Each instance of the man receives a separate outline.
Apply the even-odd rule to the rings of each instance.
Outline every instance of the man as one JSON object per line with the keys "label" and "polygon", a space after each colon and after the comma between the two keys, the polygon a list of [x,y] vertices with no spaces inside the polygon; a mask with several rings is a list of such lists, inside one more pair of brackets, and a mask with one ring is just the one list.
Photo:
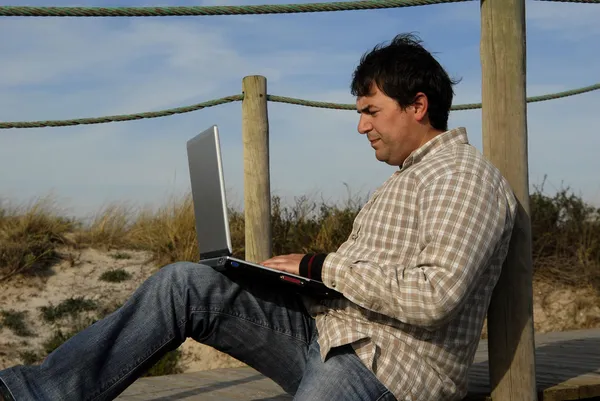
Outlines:
{"label": "man", "polygon": [[22,400],[112,400],[169,350],[175,349],[188,337],[223,351],[270,377],[297,400],[459,400],[467,393],[467,373],[478,343],[486,311],[508,247],[515,215],[516,201],[504,177],[468,142],[464,128],[448,130],[447,121],[452,101],[454,82],[413,35],[399,35],[387,46],[379,45],[363,57],[354,73],[351,87],[360,115],[358,131],[366,136],[379,161],[399,167],[375,193],[357,216],[348,240],[336,251],[328,254],[278,256],[263,262],[266,266],[323,280],[326,285],[344,294],[344,299],[326,300],[303,298],[274,284],[256,282],[190,262],[167,265],[146,281],[119,310],[81,332],[52,353],[40,367],[16,367],[0,372],[6,397]]}

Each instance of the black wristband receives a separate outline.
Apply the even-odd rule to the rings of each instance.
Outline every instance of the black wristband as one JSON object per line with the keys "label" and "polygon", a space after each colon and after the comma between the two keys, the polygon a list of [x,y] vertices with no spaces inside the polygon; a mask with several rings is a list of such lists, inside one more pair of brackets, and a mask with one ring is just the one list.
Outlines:
{"label": "black wristband", "polygon": [[300,262],[299,273],[300,276],[305,277],[318,281],[322,281],[322,267],[325,259],[328,254],[324,253],[319,253],[317,254],[311,253],[305,255]]}
{"label": "black wristband", "polygon": [[324,253],[319,253],[321,254],[316,254],[315,257],[312,262],[310,274],[310,278],[314,280],[321,281],[322,283],[322,270],[325,258],[326,258],[328,254]]}
{"label": "black wristband", "polygon": [[304,256],[301,260],[299,268],[299,275],[303,277],[307,277],[308,279],[308,265],[310,260],[314,255],[313,253],[309,253]]}

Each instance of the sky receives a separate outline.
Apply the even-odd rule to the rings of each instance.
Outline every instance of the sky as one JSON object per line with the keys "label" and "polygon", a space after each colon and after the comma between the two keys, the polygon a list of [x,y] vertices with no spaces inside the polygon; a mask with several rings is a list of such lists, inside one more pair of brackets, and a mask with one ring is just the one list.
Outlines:
{"label": "sky", "polygon": [[[64,18],[0,17],[0,121],[30,121],[67,119],[162,110],[241,93],[242,77],[250,75],[265,75],[269,94],[354,104],[349,88],[352,73],[363,53],[403,32],[416,32],[452,77],[462,79],[455,89],[454,104],[480,102],[481,83],[479,1],[397,9],[284,15],[137,18]],[[67,127],[0,130],[0,200],[22,203],[51,194],[67,214],[86,217],[113,202],[157,207],[173,196],[190,191],[186,141],[215,123],[220,130],[228,200],[233,207],[243,207],[243,159],[241,135],[241,101],[179,115],[137,121]],[[302,195],[333,202],[371,194],[395,169],[376,160],[367,139],[357,132],[358,115],[355,111],[324,110],[270,102],[268,106],[270,145],[271,192],[289,202]],[[592,205],[600,206],[600,158],[596,157],[600,148],[600,90],[582,95],[528,105],[529,182],[532,190],[541,184],[548,195],[566,187]],[[597,5],[527,1],[527,96],[534,96],[596,84],[600,79],[600,9]],[[133,6],[269,4],[263,1],[96,1],[31,0],[26,5],[53,6]],[[481,110],[451,112],[449,126],[466,126],[471,143],[481,150]],[[0,5],[19,5],[19,1],[1,1]]]}

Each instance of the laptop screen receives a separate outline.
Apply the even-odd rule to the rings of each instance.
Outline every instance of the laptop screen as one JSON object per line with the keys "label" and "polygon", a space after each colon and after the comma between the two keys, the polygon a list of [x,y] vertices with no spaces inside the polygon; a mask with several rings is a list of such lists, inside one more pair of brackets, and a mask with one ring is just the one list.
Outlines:
{"label": "laptop screen", "polygon": [[187,151],[196,226],[198,245],[201,259],[231,255],[232,249],[229,228],[222,161],[221,156],[218,129],[215,125],[187,141]]}

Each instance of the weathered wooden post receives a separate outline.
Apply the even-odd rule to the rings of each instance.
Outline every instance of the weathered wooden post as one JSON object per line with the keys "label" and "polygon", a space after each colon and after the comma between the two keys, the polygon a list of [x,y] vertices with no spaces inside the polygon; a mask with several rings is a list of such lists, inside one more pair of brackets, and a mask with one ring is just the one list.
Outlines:
{"label": "weathered wooden post", "polygon": [[266,78],[262,76],[245,76],[242,83],[242,90],[244,97],[242,103],[242,132],[244,163],[244,198],[245,220],[245,258],[249,261],[259,263],[271,257],[272,248],[271,217],[270,178],[269,167],[269,133],[267,103],[267,85]]}
{"label": "weathered wooden post", "polygon": [[481,35],[483,151],[490,161],[499,168],[514,190],[520,206],[508,256],[492,299],[488,314],[488,323],[490,378],[493,401],[537,400],[535,373],[535,350],[533,325],[531,233],[529,199],[527,133],[525,0],[507,0],[501,1],[481,0]]}

